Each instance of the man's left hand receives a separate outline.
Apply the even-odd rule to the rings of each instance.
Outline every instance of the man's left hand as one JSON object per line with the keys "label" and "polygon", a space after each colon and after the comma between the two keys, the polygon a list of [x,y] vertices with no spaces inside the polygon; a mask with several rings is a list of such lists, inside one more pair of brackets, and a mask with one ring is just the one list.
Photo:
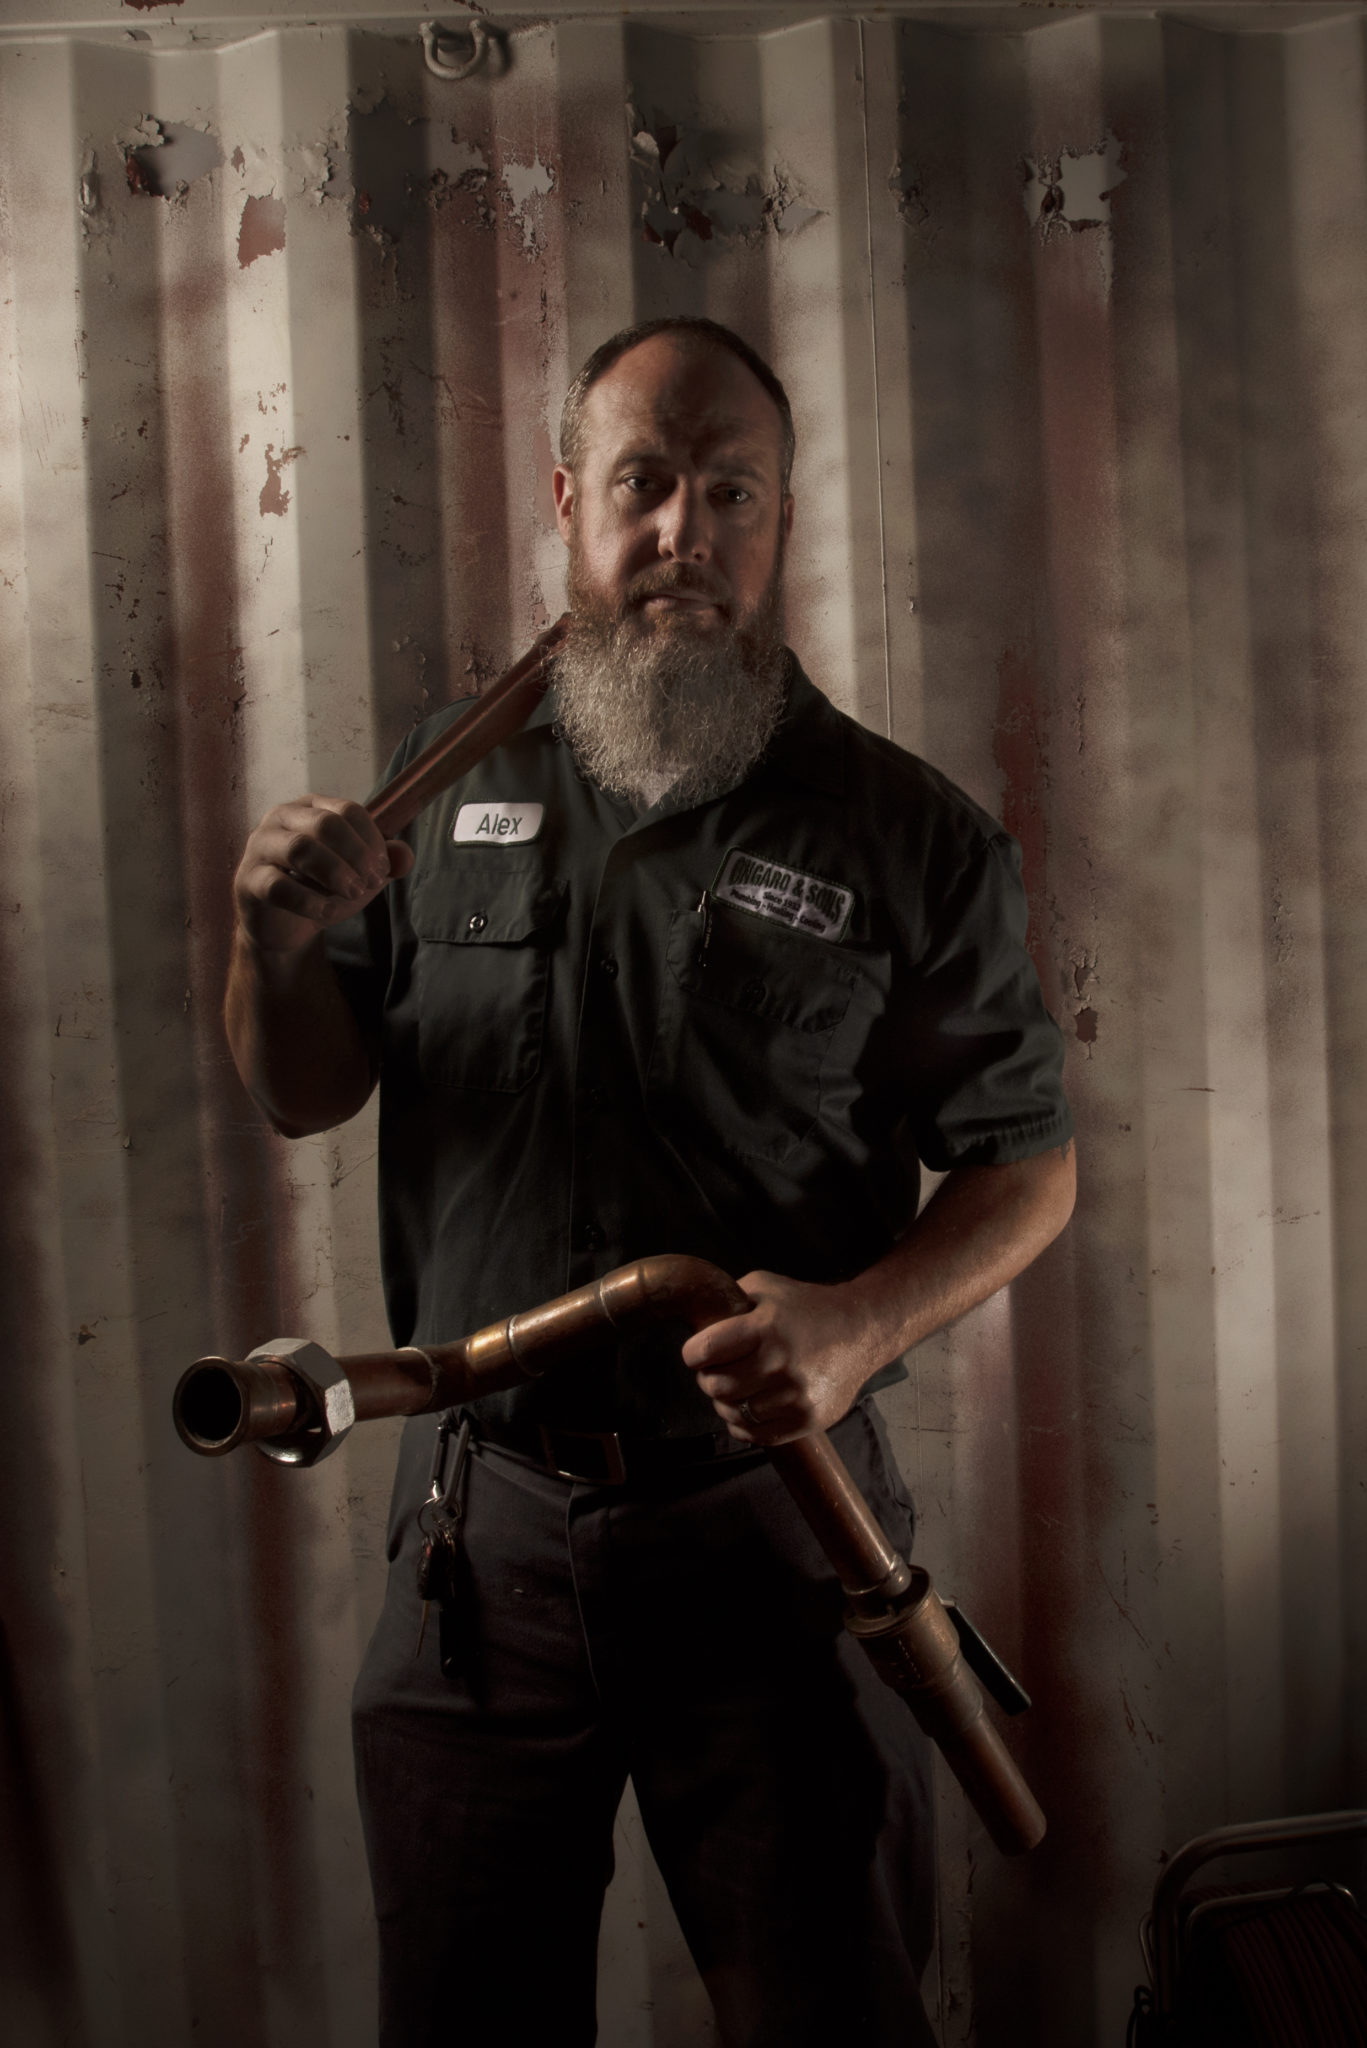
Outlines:
{"label": "man's left hand", "polygon": [[804,1283],[761,1270],[745,1274],[737,1284],[754,1304],[751,1311],[711,1325],[691,1337],[682,1348],[683,1362],[696,1372],[700,1390],[711,1399],[733,1438],[772,1446],[830,1427],[850,1410],[869,1372],[865,1320],[850,1286]]}
{"label": "man's left hand", "polygon": [[876,1264],[851,1280],[825,1286],[754,1270],[738,1282],[754,1305],[749,1311],[696,1333],[681,1354],[735,1439],[771,1446],[832,1425],[850,1410],[865,1382],[883,1366],[983,1301],[1023,1270],[1061,1231],[1072,1210],[1077,1176],[1071,1140],[1052,1150],[1012,1163],[962,1166],[950,1171],[902,1238]]}

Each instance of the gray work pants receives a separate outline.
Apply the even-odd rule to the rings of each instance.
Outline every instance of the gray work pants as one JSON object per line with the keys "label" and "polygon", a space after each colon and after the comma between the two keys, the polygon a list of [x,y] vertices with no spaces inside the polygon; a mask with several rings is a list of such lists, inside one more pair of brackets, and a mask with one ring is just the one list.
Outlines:
{"label": "gray work pants", "polygon": [[[766,1458],[723,1459],[640,1489],[570,1483],[487,1446],[470,1459],[465,1535],[470,1574],[457,1620],[460,1672],[442,1675],[434,1616],[420,1638],[415,1514],[425,1491],[434,1424],[409,1424],[396,1488],[388,1598],[355,1690],[357,1772],[381,1942],[381,2044],[397,2048],[588,2048],[595,2039],[596,1943],[616,1809],[629,1773],[652,1848],[730,2048],[934,2048],[917,1989],[934,1930],[928,1750],[909,1713],[842,1629],[840,1589],[807,1527]],[[910,1549],[910,1507],[873,1409],[858,1407],[832,1437],[897,1547]]]}

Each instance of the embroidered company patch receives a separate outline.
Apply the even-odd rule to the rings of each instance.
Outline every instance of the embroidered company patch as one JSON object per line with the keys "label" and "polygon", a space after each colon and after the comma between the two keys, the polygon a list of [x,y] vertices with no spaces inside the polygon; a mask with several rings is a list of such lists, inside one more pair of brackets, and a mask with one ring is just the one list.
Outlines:
{"label": "embroidered company patch", "polygon": [[837,940],[844,935],[855,901],[855,893],[816,876],[794,870],[735,848],[728,851],[712,891],[716,899],[823,939]]}
{"label": "embroidered company patch", "polygon": [[526,843],[537,837],[543,821],[544,807],[541,803],[492,802],[463,804],[458,810],[453,831],[454,843]]}

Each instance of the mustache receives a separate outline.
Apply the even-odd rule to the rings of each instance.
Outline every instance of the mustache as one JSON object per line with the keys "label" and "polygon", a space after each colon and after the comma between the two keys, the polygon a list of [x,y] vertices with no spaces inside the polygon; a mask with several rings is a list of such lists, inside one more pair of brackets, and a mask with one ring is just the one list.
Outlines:
{"label": "mustache", "polygon": [[695,595],[717,605],[725,618],[730,619],[731,607],[727,593],[718,580],[699,567],[685,563],[672,563],[644,571],[630,582],[625,593],[624,610],[639,610],[651,597],[671,595]]}

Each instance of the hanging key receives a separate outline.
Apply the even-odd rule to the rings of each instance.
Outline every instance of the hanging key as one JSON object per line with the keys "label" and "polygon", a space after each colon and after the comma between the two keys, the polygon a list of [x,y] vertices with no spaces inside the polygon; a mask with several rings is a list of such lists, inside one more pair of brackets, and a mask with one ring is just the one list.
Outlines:
{"label": "hanging key", "polygon": [[437,1604],[440,1620],[440,1662],[444,1675],[455,1676],[461,1667],[461,1635],[467,1636],[471,1589],[468,1562],[463,1546],[464,1490],[471,1439],[470,1420],[461,1420],[449,1477],[444,1469],[455,1417],[449,1413],[440,1419],[429,1484],[429,1495],[418,1517],[425,1538],[418,1562],[417,1591],[424,1604],[417,1649],[421,1651],[431,1604]]}

